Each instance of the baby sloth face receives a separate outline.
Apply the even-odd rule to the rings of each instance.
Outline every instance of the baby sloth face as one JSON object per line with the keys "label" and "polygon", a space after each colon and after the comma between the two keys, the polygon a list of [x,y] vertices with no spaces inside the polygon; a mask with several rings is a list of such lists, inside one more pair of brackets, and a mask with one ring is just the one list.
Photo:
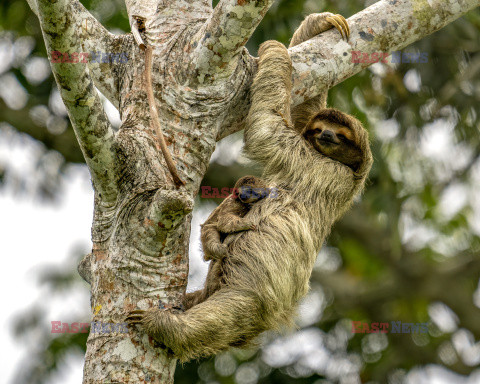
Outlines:
{"label": "baby sloth face", "polygon": [[266,184],[260,178],[253,176],[245,176],[239,179],[235,185],[234,190],[235,191],[234,196],[243,203],[250,204],[254,203],[264,198],[269,194],[269,190]]}
{"label": "baby sloth face", "polygon": [[245,186],[241,186],[238,190],[238,199],[244,203],[250,203],[248,204],[254,203],[262,199],[268,195],[268,190],[265,188],[261,188],[250,185],[243,185]]}
{"label": "baby sloth face", "polygon": [[362,157],[362,153],[356,142],[355,132],[350,127],[332,119],[328,119],[328,115],[315,118],[308,126],[304,133],[305,138],[317,151],[330,158],[338,161],[348,166],[354,171],[358,170]]}

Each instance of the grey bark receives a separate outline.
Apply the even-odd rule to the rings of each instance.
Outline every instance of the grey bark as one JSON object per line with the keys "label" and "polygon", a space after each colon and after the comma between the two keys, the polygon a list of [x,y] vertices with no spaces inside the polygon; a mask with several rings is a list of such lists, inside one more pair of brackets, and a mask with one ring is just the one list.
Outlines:
{"label": "grey bark", "polygon": [[[249,107],[248,93],[256,67],[256,60],[243,47],[274,0],[221,0],[214,12],[210,0],[125,0],[130,20],[140,16],[146,20],[146,30],[142,35],[143,42],[154,47],[153,85],[161,127],[180,176],[187,186],[176,190],[163,158],[156,145],[157,138],[150,117],[144,80],[145,54],[135,42],[132,34],[114,36],[104,29],[77,0],[27,0],[39,18],[48,51],[77,52],[103,51],[129,54],[125,64],[52,64],[53,71],[92,177],[95,194],[94,219],[92,227],[93,251],[81,264],[81,272],[91,283],[93,321],[121,323],[129,311],[157,306],[160,299],[168,305],[178,305],[185,291],[188,273],[188,244],[193,203],[217,140],[241,129]],[[292,96],[295,104],[309,99],[361,70],[365,66],[351,63],[351,50],[373,52],[399,49],[437,30],[479,5],[478,0],[389,0],[376,3],[348,20],[352,33],[348,43],[342,41],[337,31],[331,30],[290,50],[294,67]],[[131,333],[89,333],[83,383],[172,383],[176,361],[143,334]],[[122,121],[120,132],[113,134],[94,85],[119,109]]]}

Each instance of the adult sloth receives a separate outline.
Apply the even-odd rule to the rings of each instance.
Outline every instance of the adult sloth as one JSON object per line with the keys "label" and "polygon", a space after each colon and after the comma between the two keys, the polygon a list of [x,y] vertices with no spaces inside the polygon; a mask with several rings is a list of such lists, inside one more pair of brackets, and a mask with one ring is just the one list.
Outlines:
{"label": "adult sloth", "polygon": [[[306,119],[307,125],[294,129],[290,114],[292,64],[286,48],[276,41],[268,41],[259,48],[259,69],[252,86],[252,103],[245,131],[245,151],[250,158],[259,162],[264,166],[263,178],[267,185],[278,187],[277,198],[266,198],[254,204],[246,216],[255,223],[257,229],[230,235],[225,240],[229,254],[223,261],[223,284],[209,298],[182,313],[156,308],[145,311],[133,311],[127,319],[132,324],[140,324],[148,334],[169,348],[182,361],[214,354],[231,346],[245,346],[262,331],[283,327],[291,323],[297,303],[308,291],[311,272],[318,253],[333,224],[351,206],[354,196],[361,192],[372,162],[367,133],[358,120],[337,110],[322,108]],[[296,117],[301,109],[297,108]]]}

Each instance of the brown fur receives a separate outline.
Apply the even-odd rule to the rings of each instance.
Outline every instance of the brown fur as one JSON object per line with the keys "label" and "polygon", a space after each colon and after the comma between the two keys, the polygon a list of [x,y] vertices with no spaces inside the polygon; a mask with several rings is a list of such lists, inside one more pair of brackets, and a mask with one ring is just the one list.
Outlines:
{"label": "brown fur", "polygon": [[[246,217],[257,224],[256,231],[245,231],[229,235],[224,242],[228,247],[228,257],[224,259],[223,270],[227,277],[224,285],[203,302],[180,314],[161,310],[135,311],[128,317],[131,323],[141,324],[147,333],[173,350],[176,356],[182,361],[214,354],[231,346],[241,346],[247,344],[261,332],[270,329],[278,329],[285,325],[290,325],[297,303],[308,291],[311,272],[318,253],[333,224],[350,206],[354,196],[361,192],[372,162],[367,133],[357,119],[347,115],[342,116],[354,132],[355,144],[361,151],[362,157],[356,170],[320,153],[301,134],[307,123],[297,131],[291,128],[291,61],[285,46],[271,40],[260,47],[259,69],[252,87],[252,103],[245,132],[245,151],[250,158],[264,165],[264,181],[279,188],[277,197],[262,200],[252,206]],[[315,115],[309,114],[307,122]]]}
{"label": "brown fur", "polygon": [[254,230],[255,226],[252,220],[244,218],[251,208],[252,204],[258,202],[268,194],[268,190],[266,185],[260,178],[252,176],[245,176],[237,181],[234,188],[235,193],[226,198],[211,214],[202,226],[201,233],[201,239],[204,256],[205,261],[212,260],[210,264],[205,284],[204,289],[185,294],[184,304],[185,310],[204,301],[222,286],[226,281],[223,258],[228,257],[228,250],[223,241],[227,234],[249,230]]}
{"label": "brown fur", "polygon": [[355,131],[350,122],[347,115],[337,110],[324,108],[321,112],[314,116],[301,133],[306,140],[319,152],[350,167],[352,170],[356,171],[362,160],[362,151],[356,144]]}

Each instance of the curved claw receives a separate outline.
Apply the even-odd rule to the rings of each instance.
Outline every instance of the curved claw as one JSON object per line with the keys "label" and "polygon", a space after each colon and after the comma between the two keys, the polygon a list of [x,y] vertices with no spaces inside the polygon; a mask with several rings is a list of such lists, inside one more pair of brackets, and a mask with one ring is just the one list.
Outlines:
{"label": "curved claw", "polygon": [[141,324],[142,322],[146,311],[142,310],[135,310],[131,312],[128,315],[125,319],[126,322],[130,325]]}
{"label": "curved claw", "polygon": [[346,20],[343,16],[339,14],[334,14],[336,15],[328,16],[324,19],[327,21],[335,27],[340,33],[342,37],[343,38],[344,38],[347,42],[350,35],[350,29]]}

